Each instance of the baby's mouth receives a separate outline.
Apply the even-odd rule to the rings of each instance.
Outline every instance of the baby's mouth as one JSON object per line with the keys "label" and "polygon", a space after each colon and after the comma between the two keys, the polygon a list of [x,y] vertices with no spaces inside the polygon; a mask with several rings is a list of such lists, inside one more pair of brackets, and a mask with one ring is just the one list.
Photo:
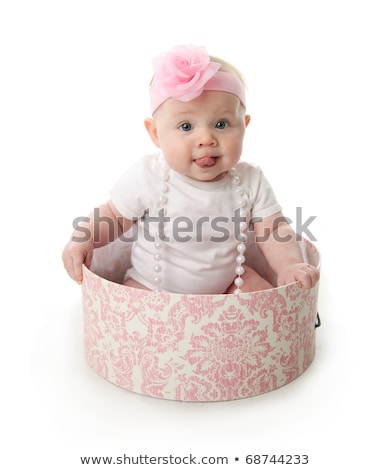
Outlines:
{"label": "baby's mouth", "polygon": [[218,158],[218,157],[217,157],[206,156],[195,159],[194,160],[194,161],[198,166],[202,168],[206,168],[211,167],[215,165]]}

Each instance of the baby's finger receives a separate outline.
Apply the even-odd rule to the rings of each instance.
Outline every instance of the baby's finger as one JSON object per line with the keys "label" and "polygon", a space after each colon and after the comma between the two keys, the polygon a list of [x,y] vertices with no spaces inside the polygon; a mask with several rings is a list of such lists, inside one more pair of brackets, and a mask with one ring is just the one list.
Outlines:
{"label": "baby's finger", "polygon": [[69,257],[65,259],[64,260],[64,266],[69,276],[75,281],[79,283],[81,283],[82,279],[82,274],[80,262],[77,257]]}
{"label": "baby's finger", "polygon": [[304,265],[297,271],[296,276],[296,280],[300,282],[302,288],[307,289],[314,287],[317,282],[319,278],[319,274],[318,270],[314,267],[310,265]]}
{"label": "baby's finger", "polygon": [[74,274],[73,262],[72,258],[67,257],[63,256],[63,263],[64,267],[68,274],[73,280],[74,278]]}
{"label": "baby's finger", "polygon": [[82,266],[84,260],[83,258],[79,256],[80,257],[75,257],[73,260],[73,279],[79,284],[81,284],[83,279]]}
{"label": "baby's finger", "polygon": [[88,269],[89,268],[90,268],[92,260],[93,254],[93,250],[89,250],[85,259],[84,263]]}
{"label": "baby's finger", "polygon": [[74,281],[79,282],[79,274],[77,273],[77,269],[75,265],[73,258],[66,268],[68,274]]}

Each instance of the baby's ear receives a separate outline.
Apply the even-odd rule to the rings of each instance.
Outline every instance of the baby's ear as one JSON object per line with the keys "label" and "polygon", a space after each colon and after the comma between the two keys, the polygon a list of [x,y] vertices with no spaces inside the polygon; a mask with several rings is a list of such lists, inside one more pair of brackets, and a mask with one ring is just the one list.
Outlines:
{"label": "baby's ear", "polygon": [[153,143],[158,147],[160,147],[158,136],[158,134],[154,119],[150,118],[146,118],[144,122],[145,127]]}

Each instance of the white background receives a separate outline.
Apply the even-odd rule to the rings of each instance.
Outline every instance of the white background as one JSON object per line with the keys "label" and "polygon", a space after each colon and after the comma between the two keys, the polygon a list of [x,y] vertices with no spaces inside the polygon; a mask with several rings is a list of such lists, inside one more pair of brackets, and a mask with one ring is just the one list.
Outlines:
{"label": "white background", "polygon": [[[1,355],[1,467],[9,469],[32,468],[81,469],[79,456],[166,455],[229,456],[229,468],[246,468],[243,462],[247,454],[309,454],[311,469],[388,468],[389,372],[389,263],[388,180],[385,165],[390,156],[389,31],[390,18],[385,1],[201,1],[86,1],[16,1],[0,3],[0,56],[1,258],[2,294],[0,339]],[[233,402],[204,404],[169,402],[128,393],[104,381],[85,365],[83,354],[81,291],[64,273],[60,253],[70,234],[73,218],[85,214],[106,199],[109,188],[132,161],[151,149],[142,121],[149,114],[147,89],[151,74],[151,58],[175,45],[189,42],[206,46],[210,53],[225,58],[242,70],[248,83],[248,111],[253,117],[247,133],[244,158],[262,166],[288,216],[294,219],[295,207],[303,207],[303,217],[318,216],[310,227],[323,257],[319,307],[324,325],[317,331],[317,355],[312,365],[300,378],[285,387],[262,396]]]}

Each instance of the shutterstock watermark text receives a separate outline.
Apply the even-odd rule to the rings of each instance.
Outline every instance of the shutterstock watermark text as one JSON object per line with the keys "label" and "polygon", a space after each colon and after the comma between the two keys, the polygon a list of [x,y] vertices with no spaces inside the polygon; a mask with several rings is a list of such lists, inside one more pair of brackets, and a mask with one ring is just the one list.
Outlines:
{"label": "shutterstock watermark text", "polygon": [[[194,240],[200,243],[206,241],[217,243],[223,243],[230,239],[232,234],[237,241],[245,241],[244,231],[247,227],[252,231],[256,223],[262,222],[263,218],[252,218],[248,226],[246,217],[241,216],[238,208],[232,217],[220,216],[203,216],[195,220],[185,215],[172,218],[165,215],[164,209],[160,209],[157,216],[151,216],[147,211],[142,218],[134,218],[132,228],[128,232],[120,234],[118,238],[122,241],[131,243],[137,241],[140,235],[139,226],[137,222],[141,222],[143,227],[142,231],[144,239],[149,242],[163,241],[167,242],[174,241],[180,243],[186,243]],[[78,242],[86,242],[93,236],[95,244],[100,242],[102,225],[106,224],[108,236],[108,243],[115,240],[116,224],[123,225],[125,219],[121,217],[116,221],[100,213],[100,208],[95,208],[92,217],[81,216],[74,219],[73,226],[75,233],[71,241]],[[293,235],[284,233],[283,227],[287,224],[295,226],[295,232],[300,236],[304,236],[311,241],[318,241],[309,227],[317,217],[312,215],[304,219],[302,207],[296,207],[295,220],[285,216],[277,218],[273,222],[272,228],[267,227],[255,238],[256,242],[264,242],[272,235],[278,242],[289,242]],[[169,236],[167,229],[169,225]]]}

